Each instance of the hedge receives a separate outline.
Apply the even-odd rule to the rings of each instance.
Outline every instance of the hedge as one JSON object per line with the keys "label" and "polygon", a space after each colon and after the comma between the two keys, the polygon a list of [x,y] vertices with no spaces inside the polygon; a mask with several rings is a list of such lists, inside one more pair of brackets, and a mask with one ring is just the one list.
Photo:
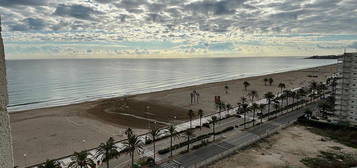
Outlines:
{"label": "hedge", "polygon": [[[211,133],[206,134],[198,136],[190,140],[190,144],[201,140],[206,139],[213,135],[212,131]],[[189,142],[186,141],[182,142],[178,144],[173,145],[172,148],[174,150],[185,146],[189,144],[187,143]],[[230,126],[218,132],[215,132],[215,135],[218,135],[234,129],[234,126]],[[166,154],[166,153],[170,152],[170,147],[166,147],[166,148],[159,150],[158,153],[162,155],[162,154]]]}

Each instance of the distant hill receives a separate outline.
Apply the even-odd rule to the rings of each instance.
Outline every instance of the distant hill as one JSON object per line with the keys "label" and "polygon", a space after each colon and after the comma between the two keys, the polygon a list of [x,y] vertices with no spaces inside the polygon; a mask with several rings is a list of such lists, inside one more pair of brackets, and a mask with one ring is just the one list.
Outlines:
{"label": "distant hill", "polygon": [[329,55],[321,56],[315,55],[317,56],[313,56],[305,58],[306,59],[335,59],[342,58],[342,55]]}

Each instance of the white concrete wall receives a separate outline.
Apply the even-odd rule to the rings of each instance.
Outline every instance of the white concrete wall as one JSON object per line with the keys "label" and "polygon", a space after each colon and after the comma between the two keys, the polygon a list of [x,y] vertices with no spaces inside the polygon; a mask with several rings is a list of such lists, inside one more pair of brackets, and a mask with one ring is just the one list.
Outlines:
{"label": "white concrete wall", "polygon": [[0,20],[0,168],[13,168],[14,166],[13,156],[12,149],[12,145],[10,129],[10,122],[8,113],[6,107],[8,102],[7,91],[6,71],[5,64],[5,58],[3,41],[1,37],[1,17]]}

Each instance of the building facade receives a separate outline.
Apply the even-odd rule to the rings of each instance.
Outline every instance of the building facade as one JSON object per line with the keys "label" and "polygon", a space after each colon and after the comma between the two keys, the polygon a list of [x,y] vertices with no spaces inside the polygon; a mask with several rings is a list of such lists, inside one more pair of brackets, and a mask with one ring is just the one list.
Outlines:
{"label": "building facade", "polygon": [[336,94],[336,104],[335,108],[338,115],[341,121],[348,122],[353,125],[357,125],[357,52],[355,53],[345,53],[341,59],[339,59],[340,64],[338,64],[338,70],[339,80],[337,81]]}
{"label": "building facade", "polygon": [[0,20],[0,168],[13,168],[14,164],[12,148],[11,134],[10,129],[10,123],[9,116],[7,110],[8,97],[7,92],[6,70],[5,65],[5,58],[4,47],[2,38],[1,33],[1,17]]}

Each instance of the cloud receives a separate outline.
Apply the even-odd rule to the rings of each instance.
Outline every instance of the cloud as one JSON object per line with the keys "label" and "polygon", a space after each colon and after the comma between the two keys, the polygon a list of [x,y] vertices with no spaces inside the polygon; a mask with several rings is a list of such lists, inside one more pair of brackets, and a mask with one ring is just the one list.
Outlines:
{"label": "cloud", "polygon": [[190,3],[184,6],[185,9],[190,11],[195,14],[202,14],[207,16],[210,15],[225,15],[234,14],[236,11],[237,7],[241,6],[242,5],[244,1],[240,0],[234,0],[236,1],[230,0],[224,0],[220,1],[212,0],[206,0],[202,1],[199,1]]}
{"label": "cloud", "polygon": [[0,0],[0,6],[10,7],[17,6],[40,6],[47,5],[48,3],[48,1],[46,0]]}
{"label": "cloud", "polygon": [[46,24],[44,20],[37,18],[27,18],[23,20],[21,20],[23,21],[19,24],[10,25],[10,29],[13,31],[24,31],[43,30],[46,26]]}
{"label": "cloud", "polygon": [[70,5],[61,4],[59,5],[58,5],[54,13],[54,15],[68,17],[73,17],[78,19],[89,20],[93,20],[95,17],[95,15],[101,13],[97,11],[90,7],[85,6],[76,4]]}

